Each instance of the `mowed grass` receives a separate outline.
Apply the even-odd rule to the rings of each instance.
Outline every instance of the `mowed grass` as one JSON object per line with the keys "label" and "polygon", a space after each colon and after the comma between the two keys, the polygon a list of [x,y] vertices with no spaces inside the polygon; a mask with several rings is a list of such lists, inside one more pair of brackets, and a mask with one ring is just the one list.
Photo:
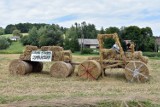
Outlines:
{"label": "mowed grass", "polygon": [[[8,38],[12,37],[14,35],[12,34],[3,34],[5,35],[0,35],[1,36]],[[28,35],[28,33],[22,33],[23,37],[24,36]]]}
{"label": "mowed grass", "polygon": [[[105,107],[106,105],[114,107],[118,107],[122,104],[123,105],[133,105],[133,107],[137,107],[137,105],[152,106],[158,107],[160,104],[160,60],[156,60],[150,59],[148,64],[150,71],[151,78],[149,82],[145,83],[131,83],[127,82],[124,76],[124,70],[122,69],[110,70],[106,71],[109,75],[96,81],[92,81],[82,80],[74,74],[72,77],[66,78],[55,78],[50,76],[49,71],[52,63],[44,63],[44,67],[43,72],[39,73],[33,73],[23,76],[15,76],[9,74],[8,67],[12,59],[16,59],[20,56],[17,54],[0,54],[0,102],[3,106],[16,105],[22,106],[29,105],[27,106],[34,105],[43,105],[47,106],[52,105],[58,106],[73,105],[91,105],[96,106]],[[84,56],[74,55],[73,57],[75,62],[81,62],[87,59],[88,56]],[[74,71],[77,72],[77,69]]]}
{"label": "mowed grass", "polygon": [[21,41],[17,41],[15,42],[11,42],[13,43],[9,46],[10,47],[4,50],[0,50],[0,53],[3,54],[10,54],[14,53],[15,54],[19,54],[23,52],[24,48],[24,46],[19,42]]}

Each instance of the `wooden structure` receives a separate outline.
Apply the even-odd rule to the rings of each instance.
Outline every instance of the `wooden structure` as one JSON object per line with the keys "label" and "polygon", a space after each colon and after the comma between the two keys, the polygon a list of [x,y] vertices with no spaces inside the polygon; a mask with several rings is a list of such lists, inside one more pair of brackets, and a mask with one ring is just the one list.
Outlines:
{"label": "wooden structure", "polygon": [[[125,69],[125,73],[126,79],[132,82],[134,81],[143,82],[147,81],[149,78],[149,70],[146,64],[147,64],[147,60],[148,61],[146,57],[142,56],[142,52],[135,52],[134,49],[134,45],[135,44],[131,43],[130,48],[130,50],[126,52],[124,52],[120,42],[119,39],[118,35],[116,33],[112,34],[99,34],[98,36],[99,46],[100,56],[98,57],[89,58],[90,61],[87,61],[89,60],[83,62],[79,65],[78,72],[84,72],[87,74],[83,75],[83,78],[90,79],[97,79],[100,74],[98,73],[97,75],[96,73],[101,71],[99,71],[99,66],[100,64],[102,76],[104,76],[106,68],[107,69],[119,68],[123,68]],[[115,43],[115,44],[112,48],[108,49],[105,49],[104,46],[104,39],[108,39],[106,38],[110,38],[114,39]],[[96,60],[96,64],[92,65],[93,61],[95,62]],[[95,68],[98,71],[95,73]],[[80,78],[82,75],[83,74],[79,74]],[[95,75],[96,74],[96,76],[93,75]]]}

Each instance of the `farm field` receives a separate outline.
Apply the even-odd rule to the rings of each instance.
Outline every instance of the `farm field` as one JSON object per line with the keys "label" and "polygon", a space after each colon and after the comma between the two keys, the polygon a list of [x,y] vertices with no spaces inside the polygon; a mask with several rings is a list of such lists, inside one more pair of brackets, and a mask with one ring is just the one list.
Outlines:
{"label": "farm field", "polygon": [[[50,67],[52,63],[44,63],[44,67],[43,72],[39,73],[33,73],[23,76],[14,76],[9,74],[8,68],[10,61],[19,57],[19,54],[0,54],[0,106],[40,106],[95,106],[106,107],[106,105],[116,107],[122,106],[126,107],[131,104],[133,107],[137,107],[138,104],[141,107],[146,106],[148,107],[153,106],[155,107],[160,106],[160,60],[152,59],[149,60],[150,77],[150,81],[146,83],[131,83],[127,82],[125,78],[123,69],[110,70],[106,71],[107,75],[105,78],[101,78],[97,81],[85,81],[80,79],[74,75],[68,78],[55,78],[50,76],[49,71]],[[75,62],[81,62],[87,59],[88,56],[73,55],[73,57]],[[74,71],[77,72],[77,70]]]}

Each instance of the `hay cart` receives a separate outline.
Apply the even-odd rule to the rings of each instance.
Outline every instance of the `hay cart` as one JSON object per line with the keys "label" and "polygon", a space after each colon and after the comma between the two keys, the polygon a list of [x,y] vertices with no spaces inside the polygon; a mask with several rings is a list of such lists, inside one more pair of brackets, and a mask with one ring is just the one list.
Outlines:
{"label": "hay cart", "polygon": [[[134,51],[134,44],[130,44],[130,49],[128,52],[124,52],[119,41],[119,36],[115,33],[113,34],[100,34],[98,35],[99,47],[100,56],[98,57],[91,57],[81,63],[76,62],[72,62],[72,54],[70,50],[63,50],[63,48],[59,46],[44,46],[39,49],[37,46],[29,46],[31,45],[26,46],[25,50],[24,50],[23,54],[20,55],[19,59],[16,59],[11,62],[9,66],[9,70],[11,74],[18,74],[23,75],[32,72],[41,72],[43,68],[43,63],[39,61],[33,62],[35,61],[31,61],[31,56],[34,51],[39,51],[43,53],[46,52],[50,51],[52,54],[52,59],[49,61],[54,61],[53,65],[50,68],[50,74],[54,77],[63,77],[61,78],[67,77],[73,74],[75,67],[75,65],[78,65],[78,70],[77,74],[80,78],[87,79],[96,80],[101,76],[103,77],[105,74],[105,70],[110,69],[119,68],[123,68],[125,69],[125,73],[126,79],[132,82],[134,81],[143,82],[147,81],[149,78],[149,70],[147,66],[147,61],[148,61],[146,57],[142,56],[142,52],[138,51],[138,52]],[[104,39],[107,39],[105,38],[110,38],[114,39],[115,43],[113,47],[109,49],[105,49],[104,46]],[[48,57],[45,53],[43,56],[37,57],[42,58],[46,58]]]}
{"label": "hay cart", "polygon": [[[43,46],[40,48],[39,48],[36,46],[27,45],[24,50],[23,54],[20,55],[19,59],[12,60],[9,66],[9,70],[10,74],[17,75],[24,75],[33,72],[41,72],[43,68],[43,62],[54,62],[50,68],[50,72],[51,76],[56,77],[67,77],[73,74],[74,68],[74,66],[70,63],[72,60],[72,54],[70,50],[63,50],[63,48],[59,46]],[[34,59],[35,59],[35,61],[31,61]],[[35,54],[34,56],[32,55]]]}
{"label": "hay cart", "polygon": [[[98,35],[99,47],[100,56],[98,57],[91,57],[87,60],[79,64],[78,69],[78,76],[79,76],[84,79],[98,79],[100,75],[104,76],[105,74],[105,70],[110,69],[118,68],[122,68],[125,69],[125,76],[127,80],[133,82],[133,81],[142,82],[149,80],[149,70],[146,64],[147,64],[148,60],[147,57],[143,56],[141,51],[134,51],[134,45],[135,44],[131,43],[128,51],[126,52],[124,52],[120,43],[118,35],[115,33],[113,34],[100,34]],[[104,39],[107,39],[105,38],[110,38],[114,39],[115,43],[113,47],[109,49],[105,49],[104,46]]]}

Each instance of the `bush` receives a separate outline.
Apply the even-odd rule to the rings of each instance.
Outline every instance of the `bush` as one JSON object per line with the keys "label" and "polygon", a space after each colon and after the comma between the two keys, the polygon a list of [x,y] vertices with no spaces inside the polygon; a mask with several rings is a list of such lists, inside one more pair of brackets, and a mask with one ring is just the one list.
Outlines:
{"label": "bush", "polygon": [[27,45],[31,44],[29,42],[28,36],[23,36],[20,41],[24,46]]}
{"label": "bush", "polygon": [[94,51],[92,49],[88,48],[84,48],[81,53],[82,54],[90,54]]}
{"label": "bush", "polygon": [[4,37],[0,37],[0,50],[5,49],[9,47],[11,43]]}
{"label": "bush", "polygon": [[160,57],[160,53],[158,52],[143,52],[143,55],[149,57]]}

